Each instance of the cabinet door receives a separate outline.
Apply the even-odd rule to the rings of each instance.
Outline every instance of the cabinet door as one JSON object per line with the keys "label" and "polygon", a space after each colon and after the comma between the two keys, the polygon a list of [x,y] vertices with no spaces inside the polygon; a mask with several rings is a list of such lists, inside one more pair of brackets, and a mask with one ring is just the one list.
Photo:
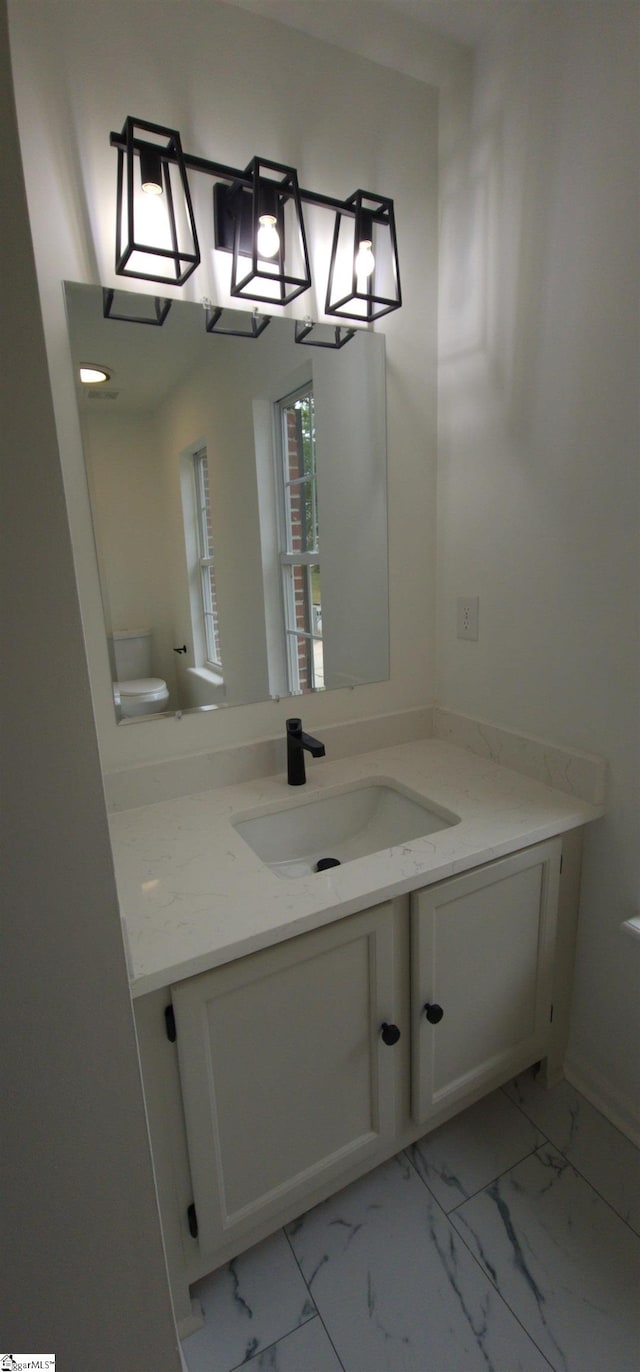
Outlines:
{"label": "cabinet door", "polygon": [[484,1083],[488,1089],[544,1055],[550,1029],[552,972],[561,842],[555,839],[421,891],[412,897],[411,920],[412,977],[412,1113],[417,1122],[475,1093]]}
{"label": "cabinet door", "polygon": [[395,1052],[380,1039],[381,1023],[393,1020],[393,936],[392,905],[384,905],[183,982],[172,988],[185,1116],[201,1253],[212,1253],[237,1232],[239,1237],[273,1215],[275,1223],[292,1203],[335,1176],[338,1185],[341,1171],[382,1151],[394,1130]]}

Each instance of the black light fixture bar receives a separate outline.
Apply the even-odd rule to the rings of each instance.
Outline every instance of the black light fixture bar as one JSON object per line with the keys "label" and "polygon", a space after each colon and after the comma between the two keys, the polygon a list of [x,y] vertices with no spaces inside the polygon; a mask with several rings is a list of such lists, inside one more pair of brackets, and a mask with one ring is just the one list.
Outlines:
{"label": "black light fixture bar", "polygon": [[[183,152],[181,160],[185,169],[205,174],[215,180],[236,183],[240,187],[251,189],[253,183],[252,176],[245,171],[217,162]],[[347,216],[355,217],[356,211],[353,205],[348,201],[299,187],[299,197],[303,202],[324,208],[338,211]],[[162,163],[178,164],[179,160],[177,153],[153,143],[137,138],[132,140],[132,149],[142,157],[148,156],[159,158]],[[124,151],[127,147],[127,140],[124,134],[112,131],[110,135],[110,145]],[[383,222],[384,216],[379,213],[372,218]]]}
{"label": "black light fixture bar", "polygon": [[[242,171],[229,166],[182,152],[182,163],[186,169],[203,173],[217,179],[231,182],[238,181],[250,187],[252,179]],[[168,148],[163,148],[157,144],[135,137],[131,144],[133,151],[142,157],[151,156],[159,157],[162,163],[178,164],[178,154]],[[124,134],[111,131],[109,144],[123,151],[127,150],[127,139]]]}

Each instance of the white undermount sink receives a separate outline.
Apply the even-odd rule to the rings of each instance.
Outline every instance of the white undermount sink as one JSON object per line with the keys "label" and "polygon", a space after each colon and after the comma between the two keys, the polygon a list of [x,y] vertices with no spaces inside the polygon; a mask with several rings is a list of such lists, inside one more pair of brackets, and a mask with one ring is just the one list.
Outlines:
{"label": "white undermount sink", "polygon": [[292,878],[308,875],[317,870],[317,862],[334,858],[340,864],[418,839],[459,822],[459,817],[407,793],[385,780],[367,782],[308,801],[303,798],[287,807],[252,817],[232,821],[237,832],[259,858],[278,876]]}

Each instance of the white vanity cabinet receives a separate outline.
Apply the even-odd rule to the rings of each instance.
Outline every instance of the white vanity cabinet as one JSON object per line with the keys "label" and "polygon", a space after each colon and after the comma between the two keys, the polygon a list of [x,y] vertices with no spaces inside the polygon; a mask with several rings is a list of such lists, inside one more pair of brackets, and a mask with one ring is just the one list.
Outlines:
{"label": "white vanity cabinet", "polygon": [[394,1022],[394,912],[391,903],[374,908],[172,986],[179,1066],[200,1250],[214,1259],[243,1247],[242,1239],[270,1220],[274,1228],[305,1206],[305,1199],[319,1186],[337,1188],[348,1171],[363,1171],[392,1150],[396,1124],[394,1057],[401,1034]]}
{"label": "white vanity cabinet", "polygon": [[482,1087],[490,1090],[495,1081],[546,1055],[552,1016],[553,969],[561,851],[560,839],[524,850],[485,867],[423,889],[411,897],[412,1116],[418,1122],[427,1123],[434,1113],[466,1101]]}
{"label": "white vanity cabinet", "polygon": [[[136,1019],[161,1215],[176,1315],[182,1334],[198,1326],[190,1306],[189,1285],[538,1060],[544,1058],[546,1079],[560,1078],[568,1030],[580,858],[579,832],[547,841],[234,960],[139,998]],[[164,1022],[166,1011],[175,1023],[175,1043],[167,1043]],[[443,1010],[426,1018],[425,1005]]]}

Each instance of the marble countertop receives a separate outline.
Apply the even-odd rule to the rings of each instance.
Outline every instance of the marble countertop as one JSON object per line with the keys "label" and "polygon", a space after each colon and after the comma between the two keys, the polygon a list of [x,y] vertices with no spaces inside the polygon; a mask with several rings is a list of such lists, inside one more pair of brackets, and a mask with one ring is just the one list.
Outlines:
{"label": "marble countertop", "polygon": [[[432,738],[337,760],[307,761],[307,785],[297,790],[288,786],[284,774],[215,789],[112,814],[110,824],[116,878],[127,946],[133,996],[138,996],[462,871],[597,819],[604,810],[448,743]],[[323,872],[288,880],[271,873],[237,833],[231,821],[309,801],[356,784],[373,780],[394,782],[424,800],[459,816],[459,824]]]}

